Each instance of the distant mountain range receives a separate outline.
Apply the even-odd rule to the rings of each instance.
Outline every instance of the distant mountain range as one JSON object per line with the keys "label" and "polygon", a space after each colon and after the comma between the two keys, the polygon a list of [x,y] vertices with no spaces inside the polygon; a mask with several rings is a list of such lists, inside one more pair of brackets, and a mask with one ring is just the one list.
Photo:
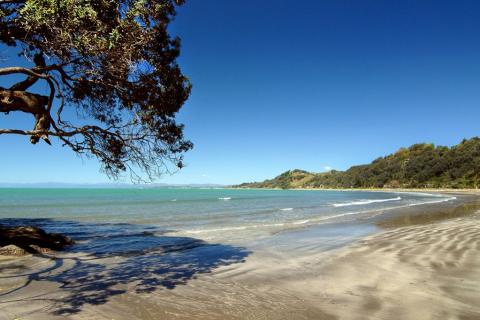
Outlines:
{"label": "distant mountain range", "polygon": [[217,184],[169,184],[163,183],[141,184],[117,183],[93,183],[91,184],[73,183],[45,182],[46,183],[0,183],[0,188],[134,188],[138,189],[157,188],[221,188],[226,186]]}
{"label": "distant mountain range", "polygon": [[332,170],[324,173],[313,173],[298,169],[285,172],[272,179],[261,182],[245,183],[234,187],[247,188],[279,188],[283,189],[302,188],[476,188],[480,187],[480,138],[476,137],[468,140],[464,139],[461,143],[452,147],[438,146],[424,143],[412,145],[408,148],[402,148],[392,154],[376,159],[370,164],[354,166],[345,171]]}

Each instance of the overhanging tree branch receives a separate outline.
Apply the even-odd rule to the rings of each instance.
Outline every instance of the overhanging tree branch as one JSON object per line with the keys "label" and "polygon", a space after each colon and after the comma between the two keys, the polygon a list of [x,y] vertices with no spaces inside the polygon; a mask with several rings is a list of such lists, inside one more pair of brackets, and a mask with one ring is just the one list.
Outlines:
{"label": "overhanging tree branch", "polygon": [[[32,143],[37,143],[41,137],[47,142],[49,136],[57,138],[62,144],[77,153],[97,157],[106,173],[115,177],[125,170],[134,170],[133,176],[139,178],[144,175],[134,172],[138,168],[150,179],[168,170],[168,163],[173,163],[181,169],[183,153],[192,148],[192,143],[183,137],[183,126],[176,123],[175,116],[189,96],[191,85],[176,63],[181,41],[168,35],[168,25],[175,14],[176,6],[184,2],[179,0],[100,0],[89,3],[66,3],[42,2],[4,1],[0,0],[0,4],[9,4],[0,7],[0,42],[10,46],[20,45],[22,55],[32,60],[35,65],[31,68],[15,66],[0,68],[0,76],[24,74],[27,78],[7,88],[0,88],[0,111],[9,114],[18,111],[29,113],[36,119],[32,131],[21,128],[0,129],[0,135],[15,134],[29,136]],[[48,92],[40,94],[28,90],[40,79],[48,84]],[[79,117],[63,120],[63,112],[66,108],[77,111]]]}

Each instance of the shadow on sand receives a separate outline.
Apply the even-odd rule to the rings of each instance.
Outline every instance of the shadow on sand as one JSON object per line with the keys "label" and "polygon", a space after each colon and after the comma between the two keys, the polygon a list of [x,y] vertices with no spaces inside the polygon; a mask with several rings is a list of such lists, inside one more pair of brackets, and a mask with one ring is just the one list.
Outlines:
{"label": "shadow on sand", "polygon": [[[1,225],[33,225],[44,229],[48,232],[59,232],[71,237],[78,242],[56,258],[44,257],[52,260],[54,266],[25,275],[28,279],[22,287],[0,294],[0,303],[4,300],[8,300],[8,295],[24,288],[34,281],[49,281],[58,283],[69,295],[55,302],[54,314],[67,315],[79,312],[85,304],[97,305],[106,303],[110,297],[124,293],[128,289],[138,293],[152,292],[159,289],[173,289],[179,285],[185,284],[199,274],[209,273],[217,267],[243,262],[250,253],[245,248],[219,244],[212,244],[195,238],[166,236],[166,231],[147,226],[128,224],[81,223],[70,221],[55,221],[48,219],[0,219]],[[79,253],[74,255],[69,253]]]}

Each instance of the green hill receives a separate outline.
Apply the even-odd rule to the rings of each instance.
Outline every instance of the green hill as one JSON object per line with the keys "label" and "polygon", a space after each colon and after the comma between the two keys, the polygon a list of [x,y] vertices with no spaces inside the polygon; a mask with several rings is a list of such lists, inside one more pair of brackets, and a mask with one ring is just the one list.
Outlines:
{"label": "green hill", "polygon": [[280,188],[284,189],[295,188],[478,188],[480,184],[480,138],[475,137],[452,147],[438,146],[431,144],[416,144],[406,148],[402,148],[392,154],[376,159],[371,164],[354,166],[345,171],[334,171],[319,173],[313,173],[297,169],[288,171],[272,179],[259,182],[241,184],[235,187],[256,188]]}

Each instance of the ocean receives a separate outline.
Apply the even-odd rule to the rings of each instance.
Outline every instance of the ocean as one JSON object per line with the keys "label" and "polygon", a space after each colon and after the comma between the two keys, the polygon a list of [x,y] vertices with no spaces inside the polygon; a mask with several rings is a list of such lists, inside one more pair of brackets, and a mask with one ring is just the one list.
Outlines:
{"label": "ocean", "polygon": [[77,239],[84,240],[100,236],[105,238],[141,234],[158,234],[176,237],[186,237],[224,243],[242,243],[265,239],[281,233],[318,226],[339,223],[355,223],[383,213],[391,209],[452,200],[455,197],[425,193],[348,191],[306,190],[269,190],[210,188],[151,188],[111,189],[105,188],[49,189],[10,188],[12,189],[0,189],[0,223],[7,224],[28,223],[38,225],[50,231],[66,233]]}

